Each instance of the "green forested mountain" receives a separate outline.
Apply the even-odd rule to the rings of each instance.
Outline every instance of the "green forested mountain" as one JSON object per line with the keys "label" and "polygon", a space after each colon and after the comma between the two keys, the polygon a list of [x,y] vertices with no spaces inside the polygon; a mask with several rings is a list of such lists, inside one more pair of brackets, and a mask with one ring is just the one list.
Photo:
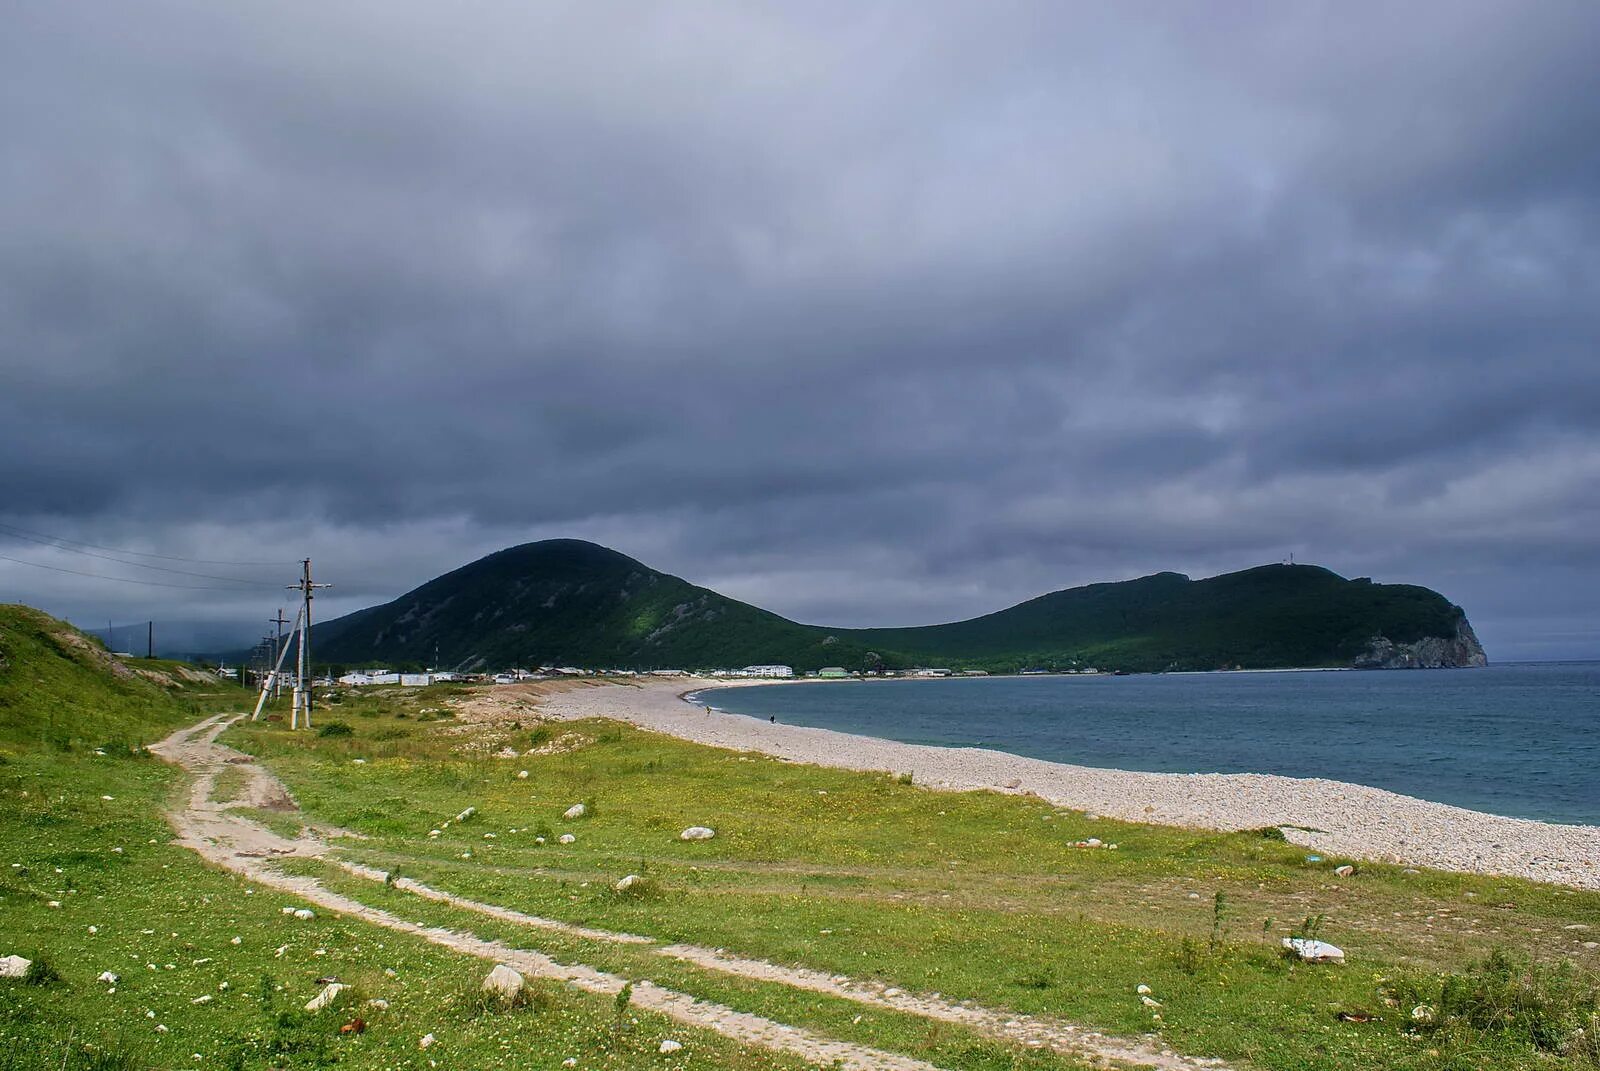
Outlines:
{"label": "green forested mountain", "polygon": [[1353,665],[1482,665],[1483,655],[1461,609],[1428,588],[1348,580],[1320,567],[1271,565],[1197,581],[1173,572],[1058,591],[970,621],[908,628],[838,629],[800,624],[658,571],[610,549],[577,540],[550,540],[502,550],[429,582],[394,601],[315,626],[317,660],[339,663],[431,663],[469,669],[555,664],[603,668],[718,668],[765,662],[786,663],[802,671],[832,664],[852,669],[933,665],[1001,671],[1090,665],[1103,669],[1154,670]]}

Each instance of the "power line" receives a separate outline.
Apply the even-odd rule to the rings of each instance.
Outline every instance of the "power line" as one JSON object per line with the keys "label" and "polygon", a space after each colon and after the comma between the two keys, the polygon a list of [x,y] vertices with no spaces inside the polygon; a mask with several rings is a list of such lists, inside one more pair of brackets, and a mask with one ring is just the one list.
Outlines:
{"label": "power line", "polygon": [[[46,538],[37,538],[27,535],[15,535],[14,538],[20,538],[55,549],[145,569],[180,575],[262,587],[269,586],[260,582],[240,578],[201,573],[138,562],[63,545]],[[0,524],[0,530],[8,527]]]}
{"label": "power line", "polygon": [[[1,560],[48,570],[101,580],[148,586],[153,586],[186,590],[219,591],[241,594],[244,589],[177,584],[117,577],[81,571],[0,555]],[[264,584],[252,584],[251,587],[264,589],[273,586]]]}
{"label": "power line", "polygon": [[150,557],[163,560],[202,564],[232,566],[287,566],[299,564],[295,561],[237,561],[198,559],[115,548],[73,540],[20,528],[10,524],[0,523],[0,528],[18,534],[52,540],[58,543],[138,557]]}

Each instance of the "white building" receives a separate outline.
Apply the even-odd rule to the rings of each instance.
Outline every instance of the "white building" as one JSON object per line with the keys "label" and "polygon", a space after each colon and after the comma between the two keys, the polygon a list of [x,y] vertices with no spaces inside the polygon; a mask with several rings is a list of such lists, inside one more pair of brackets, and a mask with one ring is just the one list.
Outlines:
{"label": "white building", "polygon": [[745,667],[742,671],[742,676],[762,678],[790,678],[795,675],[792,667],[785,665],[773,664],[769,665],[753,665]]}
{"label": "white building", "polygon": [[948,677],[952,675],[952,670],[945,668],[924,668],[916,671],[917,677]]}

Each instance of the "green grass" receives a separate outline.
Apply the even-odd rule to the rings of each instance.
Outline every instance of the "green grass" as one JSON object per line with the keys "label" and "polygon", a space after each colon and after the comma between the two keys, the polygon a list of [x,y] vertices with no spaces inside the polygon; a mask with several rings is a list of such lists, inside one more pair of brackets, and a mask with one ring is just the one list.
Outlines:
{"label": "green grass", "polygon": [[[434,688],[345,697],[318,716],[350,726],[348,736],[289,732],[279,721],[240,725],[226,739],[264,758],[305,808],[256,816],[292,835],[304,823],[346,826],[369,839],[341,841],[343,856],[474,898],[556,919],[710,947],[1017,1012],[1059,1017],[1254,1068],[1595,1068],[1596,954],[1581,943],[1600,928],[1600,896],[1549,886],[1365,864],[1347,880],[1285,841],[1255,832],[1218,835],[1093,819],[1010,794],[931,792],[893,776],[833,771],[701,747],[598,720],[559,728],[587,742],[572,750],[505,760],[488,757],[505,744],[523,751],[553,734],[531,720],[465,732],[450,707],[464,689]],[[569,1054],[584,1068],[798,1068],[800,1063],[631,1010],[619,1023],[610,998],[537,983],[526,1007],[492,1014],[475,993],[489,964],[322,910],[305,923],[280,914],[291,899],[207,866],[173,843],[161,813],[181,779],[138,746],[237,698],[222,691],[122,676],[46,617],[0,609],[0,954],[34,958],[48,982],[0,982],[0,1071],[193,1067],[302,1068],[556,1067]],[[674,988],[828,1035],[971,1071],[1064,1071],[1071,1062],[921,1018],[692,966],[642,949],[520,927],[347,875],[325,862],[285,863],[375,907]],[[1348,967],[1309,967],[1283,958],[1276,941],[1316,918],[1320,936],[1347,948]],[[350,1005],[312,1017],[299,1010],[329,973],[357,987]],[[711,842],[682,843],[676,833],[701,822],[719,831]],[[647,879],[636,896],[611,889],[628,872]],[[1142,982],[1161,1000],[1159,1021],[1134,992]],[[363,1035],[338,1033],[351,1013],[369,1020]],[[687,1046],[669,1058],[656,1050],[667,1035]],[[577,801],[591,813],[570,823],[560,813]],[[122,975],[113,992],[95,979],[104,969]],[[1090,835],[1119,848],[1073,848]],[[1338,1012],[1372,1013],[1372,1022],[1341,1021]],[[423,1053],[416,1041],[431,1031],[440,1043]]]}
{"label": "green grass", "polygon": [[[162,812],[181,782],[177,772],[136,747],[98,748],[104,740],[149,741],[206,713],[213,699],[115,674],[97,654],[73,641],[69,628],[34,612],[0,607],[0,698],[5,699],[0,772],[0,954],[29,957],[49,981],[0,980],[0,1071],[114,1071],[176,1067],[305,1068],[557,1067],[569,1055],[583,1068],[798,1069],[802,1063],[630,1008],[619,1021],[610,998],[536,981],[526,1006],[496,1015],[485,1010],[476,992],[488,963],[321,910],[309,922],[285,918],[279,908],[299,902],[203,864],[194,853],[174,845]],[[355,986],[355,998],[315,1016],[301,1010],[330,973]],[[342,1036],[339,1029],[355,1014],[368,1021],[365,1033]],[[669,1058],[656,1050],[666,1036],[686,1046]],[[418,1039],[431,1031],[439,1042],[424,1053]],[[96,980],[104,970],[121,976],[114,986]],[[366,999],[387,1000],[385,1011],[363,1004]]]}
{"label": "green grass", "polygon": [[[457,732],[389,736],[397,720],[379,712],[355,722],[353,736],[326,740],[259,726],[234,730],[232,741],[266,758],[317,821],[347,826],[372,838],[349,846],[345,855],[472,898],[571,922],[694,943],[1024,1012],[1059,1016],[1123,1034],[1152,1030],[1181,1051],[1272,1067],[1343,1068],[1519,1067],[1554,1058],[1525,1032],[1461,1020],[1448,1031],[1414,1030],[1395,994],[1437,990],[1503,945],[1549,964],[1573,958],[1570,1009],[1581,1018],[1583,993],[1593,993],[1595,956],[1567,926],[1600,926],[1600,896],[1531,883],[1363,865],[1354,880],[1331,875],[1338,858],[1309,864],[1304,850],[1255,832],[1219,835],[1090,819],[1022,796],[932,793],[888,776],[831,771],[701,747],[599,721],[570,726],[594,742],[575,751],[505,760],[484,757],[504,743],[525,750],[535,730],[502,728],[482,747]],[[1320,934],[1351,954],[1346,968],[1304,966],[1284,959],[1277,941],[1323,915]],[[609,887],[626,872],[646,875],[656,891],[648,897],[617,897]],[[675,834],[696,822],[716,827],[715,840],[687,845]],[[1148,983],[1163,1003],[1159,1025],[1133,992]],[[560,812],[584,799],[596,802],[592,817],[564,823]],[[1071,847],[1090,835],[1119,845],[1116,851]],[[589,963],[639,952],[583,949]],[[1340,1011],[1375,1013],[1377,1022],[1341,1022]],[[892,1031],[867,1039],[890,1048],[908,1043]],[[467,822],[444,824],[468,805],[478,810]],[[579,839],[557,846],[552,835],[569,830]]]}

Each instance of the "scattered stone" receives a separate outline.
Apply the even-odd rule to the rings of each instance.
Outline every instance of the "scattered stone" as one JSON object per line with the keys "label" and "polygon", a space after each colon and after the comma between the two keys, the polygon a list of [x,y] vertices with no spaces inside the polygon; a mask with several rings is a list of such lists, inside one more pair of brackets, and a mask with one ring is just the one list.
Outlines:
{"label": "scattered stone", "polygon": [[560,844],[566,845],[574,843],[576,839],[573,834],[567,833],[568,834],[563,834],[557,839]]}
{"label": "scattered stone", "polygon": [[204,1005],[212,1002],[213,998],[209,993],[192,999],[190,1004],[199,1005]]}
{"label": "scattered stone", "polygon": [[627,892],[642,880],[639,875],[633,874],[628,874],[618,881],[614,886],[615,891],[621,893]]}
{"label": "scattered stone", "polygon": [[576,1058],[568,1057],[562,1061],[562,1067],[567,1068],[571,1068],[576,1067],[577,1063]]}
{"label": "scattered stone", "polygon": [[381,998],[373,998],[366,1001],[366,1005],[380,1011],[389,1009],[389,1002]]}
{"label": "scattered stone", "polygon": [[57,909],[61,908],[62,905],[60,901],[56,900],[51,900],[47,902],[47,908]]}
{"label": "scattered stone", "polygon": [[709,827],[701,826],[691,826],[682,831],[680,839],[686,841],[709,840],[715,836],[715,831]]}
{"label": "scattered stone", "polygon": [[1344,963],[1345,955],[1343,950],[1326,942],[1307,938],[1287,937],[1282,939],[1282,946],[1298,955],[1302,961],[1316,963]]}
{"label": "scattered stone", "polygon": [[1101,846],[1103,842],[1097,838],[1089,838],[1083,842],[1086,847],[1093,848],[1097,848]]}
{"label": "scattered stone", "polygon": [[659,1052],[663,1054],[668,1054],[676,1052],[683,1048],[682,1044],[672,1039],[666,1039],[661,1042],[659,1048]]}
{"label": "scattered stone", "polygon": [[1347,877],[1352,876],[1355,872],[1354,866],[1347,864],[1335,868],[1333,872],[1336,876],[1343,877]]}
{"label": "scattered stone", "polygon": [[294,910],[293,915],[296,919],[303,920],[309,920],[314,918],[315,914],[311,909],[304,908]]}
{"label": "scattered stone", "polygon": [[427,834],[429,838],[436,838],[442,835],[442,830],[436,828],[430,830]]}
{"label": "scattered stone", "polygon": [[518,757],[520,753],[513,748],[508,747],[504,747],[496,753],[496,757],[504,759],[514,759]]}
{"label": "scattered stone", "polygon": [[563,819],[572,820],[582,817],[586,814],[586,806],[582,803],[577,803],[568,808],[563,814]]}
{"label": "scattered stone", "polygon": [[424,1035],[419,1041],[419,1048],[426,1049],[432,1046],[437,1040],[434,1034],[430,1032]]}
{"label": "scattered stone", "polygon": [[518,779],[528,779],[529,775],[529,771],[525,770],[520,770],[516,775]]}
{"label": "scattered stone", "polygon": [[287,945],[281,945],[274,952],[274,958],[282,958],[288,950],[289,946]]}
{"label": "scattered stone", "polygon": [[519,972],[504,963],[495,966],[482,983],[481,991],[497,999],[508,1003],[517,999],[524,989],[525,979]]}
{"label": "scattered stone", "polygon": [[457,822],[462,822],[467,820],[477,813],[475,806],[470,806],[458,814],[454,820]]}
{"label": "scattered stone", "polygon": [[1423,1004],[1419,1004],[1412,1009],[1410,1013],[1410,1017],[1413,1021],[1420,1022],[1431,1022],[1435,1017],[1434,1009],[1427,1005]]}
{"label": "scattered stone", "polygon": [[9,955],[0,960],[0,978],[24,978],[33,961],[17,955]]}
{"label": "scattered stone", "polygon": [[1136,993],[1142,996],[1151,995],[1153,991],[1149,985],[1140,983],[1136,988]]}
{"label": "scattered stone", "polygon": [[1144,1006],[1152,1008],[1158,1008],[1162,1006],[1161,1003],[1155,1000],[1150,995],[1141,995],[1139,999]]}
{"label": "scattered stone", "polygon": [[120,976],[113,972],[109,971],[104,971],[98,976],[97,981],[113,985],[117,984],[120,980]]}
{"label": "scattered stone", "polygon": [[312,1013],[316,1013],[328,1007],[336,1001],[340,994],[349,988],[345,983],[334,982],[326,985],[318,994],[304,1005],[305,1011]]}
{"label": "scattered stone", "polygon": [[242,945],[242,937],[238,936],[235,936],[230,940],[230,944],[237,946]]}

